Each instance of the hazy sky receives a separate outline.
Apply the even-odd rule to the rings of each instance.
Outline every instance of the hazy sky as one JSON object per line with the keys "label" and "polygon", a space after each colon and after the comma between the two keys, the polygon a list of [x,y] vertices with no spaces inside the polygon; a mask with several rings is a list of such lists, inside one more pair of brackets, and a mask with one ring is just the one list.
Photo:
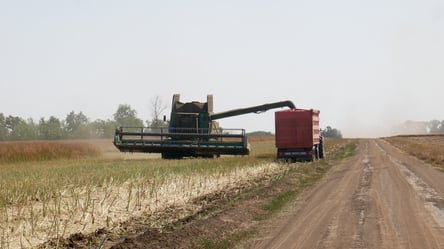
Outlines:
{"label": "hazy sky", "polygon": [[[0,0],[0,113],[37,119],[53,115],[63,119],[71,111],[82,112],[92,119],[111,119],[119,104],[129,104],[138,111],[139,117],[145,120],[150,118],[151,99],[159,95],[169,110],[173,93],[180,93],[183,101],[205,101],[208,93],[214,94],[214,108],[216,112],[289,99],[299,107],[321,109],[321,127],[329,125],[339,129],[347,136],[373,136],[385,134],[386,127],[407,120],[419,120],[444,119],[444,4],[441,0],[369,0],[243,1],[160,1],[64,0],[44,1]],[[261,130],[274,131],[274,110],[262,114],[252,114],[219,120],[222,127],[245,128],[249,131]]]}

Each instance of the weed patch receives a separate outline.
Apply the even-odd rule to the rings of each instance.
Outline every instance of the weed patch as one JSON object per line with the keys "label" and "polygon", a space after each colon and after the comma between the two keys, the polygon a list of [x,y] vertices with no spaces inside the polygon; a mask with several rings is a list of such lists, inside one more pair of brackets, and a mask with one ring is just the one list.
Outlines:
{"label": "weed patch", "polygon": [[272,198],[272,200],[264,206],[264,210],[268,211],[269,212],[274,212],[277,210],[281,209],[287,202],[289,200],[293,197],[294,197],[297,192],[297,190],[290,190],[275,196],[277,197]]}
{"label": "weed patch", "polygon": [[224,239],[211,239],[205,238],[201,239],[196,247],[196,249],[227,249],[232,248],[240,241],[253,236],[257,233],[253,230],[247,230],[245,231],[241,231],[230,233],[223,238]]}

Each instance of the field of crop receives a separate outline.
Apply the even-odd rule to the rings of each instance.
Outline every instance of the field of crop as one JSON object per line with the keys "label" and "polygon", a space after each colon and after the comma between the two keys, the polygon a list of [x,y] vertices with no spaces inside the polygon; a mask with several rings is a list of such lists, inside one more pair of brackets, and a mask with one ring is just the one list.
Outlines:
{"label": "field of crop", "polygon": [[386,138],[384,139],[400,149],[418,158],[431,164],[435,167],[439,168],[444,171],[444,135],[407,135],[403,136],[398,136]]}
{"label": "field of crop", "polygon": [[[288,165],[275,162],[275,152],[273,136],[250,139],[252,154],[247,157],[228,156],[214,159],[163,160],[155,155],[123,154],[114,149],[110,141],[82,141],[18,143],[0,143],[1,158],[0,163],[0,248],[20,248],[33,247],[50,240],[57,242],[75,233],[91,233],[103,228],[109,230],[118,229],[120,225],[133,217],[144,216],[153,216],[157,213],[164,212],[170,207],[182,207],[183,214],[175,214],[174,220],[198,211],[201,207],[192,203],[194,199],[217,192],[241,191],[246,188],[279,178],[288,170]],[[329,140],[326,155],[342,148],[343,140]],[[159,227],[169,220],[153,220],[151,226]]]}
{"label": "field of crop", "polygon": [[0,143],[0,163],[8,163],[32,161],[44,161],[58,159],[75,159],[94,156],[98,156],[101,152],[101,149],[89,142],[83,141],[36,141],[34,142],[4,142]]}

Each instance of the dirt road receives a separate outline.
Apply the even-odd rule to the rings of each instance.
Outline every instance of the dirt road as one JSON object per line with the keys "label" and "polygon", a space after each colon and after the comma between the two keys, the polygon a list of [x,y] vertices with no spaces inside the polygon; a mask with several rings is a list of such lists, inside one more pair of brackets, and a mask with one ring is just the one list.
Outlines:
{"label": "dirt road", "polygon": [[296,211],[284,218],[268,236],[257,242],[254,248],[371,248],[444,248],[444,174],[439,172],[428,165],[400,151],[383,140],[363,140],[360,144],[357,155],[345,160],[301,200],[295,206]]}

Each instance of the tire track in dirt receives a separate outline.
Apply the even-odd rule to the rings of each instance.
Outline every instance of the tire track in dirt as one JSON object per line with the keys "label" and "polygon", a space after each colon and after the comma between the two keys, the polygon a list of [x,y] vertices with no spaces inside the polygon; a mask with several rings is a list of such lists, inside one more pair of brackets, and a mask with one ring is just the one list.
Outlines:
{"label": "tire track in dirt", "polygon": [[370,160],[368,154],[368,142],[365,145],[365,156],[362,161],[363,167],[358,188],[353,195],[352,206],[353,204],[353,210],[359,217],[358,222],[357,229],[353,237],[353,241],[352,248],[366,248],[367,244],[364,239],[365,234],[364,227],[368,213],[370,202],[370,189],[372,177],[372,169]]}
{"label": "tire track in dirt", "polygon": [[[432,215],[434,219],[439,225],[440,227],[444,228],[444,196],[438,193],[437,190],[432,187],[419,177],[412,171],[407,167],[405,162],[401,161],[390,155],[386,154],[392,163],[396,164],[401,170],[405,175],[408,182],[420,195],[424,200],[424,206],[429,210]],[[380,146],[381,151],[385,152]]]}
{"label": "tire track in dirt", "polygon": [[[444,248],[444,227],[439,223],[443,223],[436,216],[436,210],[430,210],[432,205],[428,198],[440,196],[444,193],[444,188],[439,189],[434,189],[433,185],[438,184],[444,181],[444,175],[433,169],[427,164],[402,152],[383,141],[377,140],[376,147],[379,151],[381,159],[386,161],[385,165],[390,165],[384,169],[388,177],[379,181],[381,188],[377,193],[382,203],[380,209],[385,218],[381,220],[384,228],[384,248]],[[438,209],[438,213],[444,212]]]}
{"label": "tire track in dirt", "polygon": [[360,248],[364,249],[377,248],[444,248],[444,174],[432,169],[427,165],[406,155],[384,141],[375,139],[362,141],[355,156],[345,160],[340,164],[312,190],[308,192],[296,206],[293,214],[267,237],[257,243],[253,248]]}
{"label": "tire track in dirt", "polygon": [[360,147],[362,153],[352,158],[346,159],[312,190],[294,207],[298,211],[288,218],[288,221],[279,229],[273,232],[266,238],[258,242],[253,248],[364,248],[365,242],[363,236],[363,228],[366,221],[366,211],[370,205],[370,200],[368,196],[372,173],[371,166],[367,151],[368,149],[368,142],[363,142]]}

